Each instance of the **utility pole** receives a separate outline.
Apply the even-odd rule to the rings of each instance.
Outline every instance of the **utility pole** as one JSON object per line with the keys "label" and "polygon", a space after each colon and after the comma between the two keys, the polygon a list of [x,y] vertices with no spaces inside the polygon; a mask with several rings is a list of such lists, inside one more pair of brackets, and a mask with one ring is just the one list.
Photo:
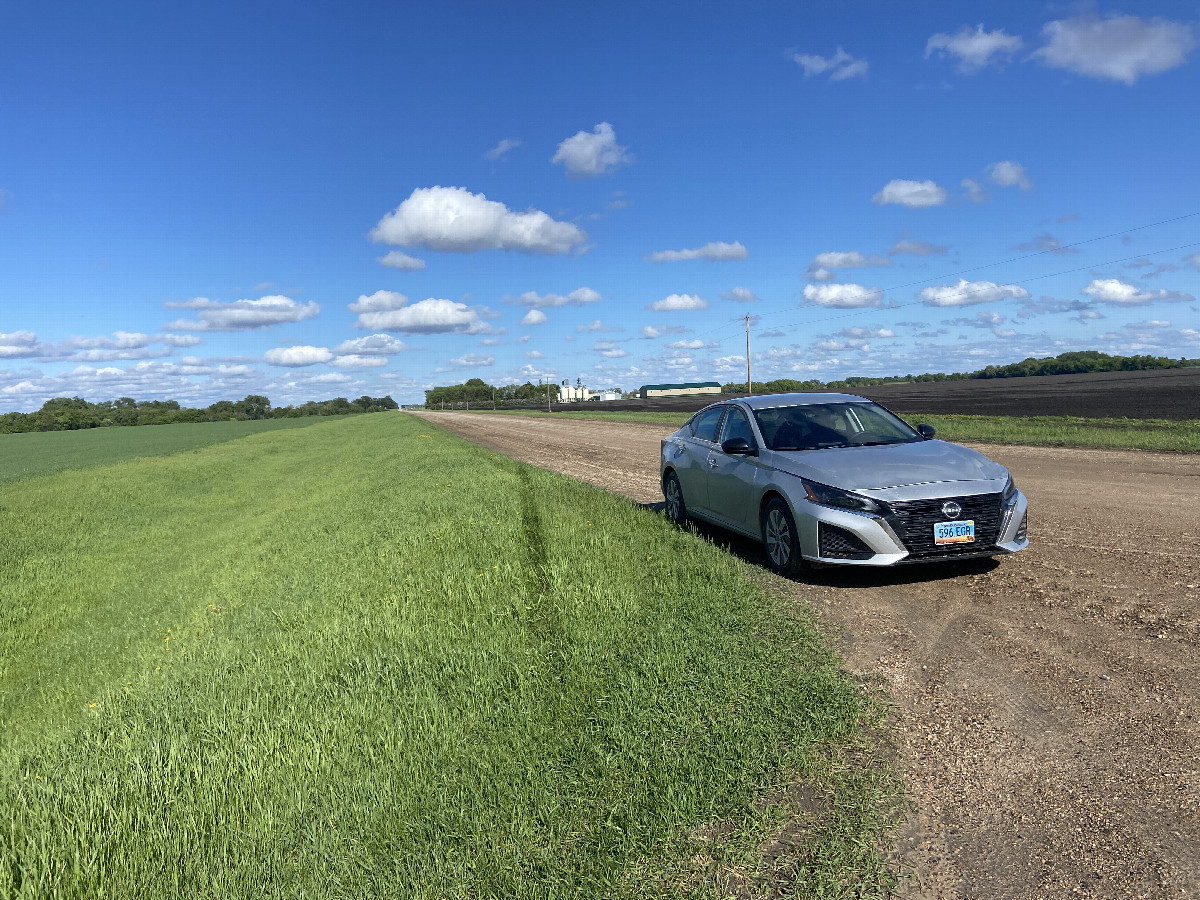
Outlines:
{"label": "utility pole", "polygon": [[550,386],[547,381],[547,391],[546,395],[547,401],[547,409],[548,413],[552,412],[551,408],[550,393]]}
{"label": "utility pole", "polygon": [[747,376],[747,395],[752,396],[751,362],[750,353],[750,314],[745,314],[746,340],[746,354]]}

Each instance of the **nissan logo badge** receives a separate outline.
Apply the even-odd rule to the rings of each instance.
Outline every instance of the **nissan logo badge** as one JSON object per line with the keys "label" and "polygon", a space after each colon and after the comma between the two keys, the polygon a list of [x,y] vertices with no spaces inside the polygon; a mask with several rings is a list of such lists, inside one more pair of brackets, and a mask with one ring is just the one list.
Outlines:
{"label": "nissan logo badge", "polygon": [[962,509],[960,505],[953,501],[947,501],[942,505],[941,510],[944,515],[950,519],[957,519],[962,513]]}

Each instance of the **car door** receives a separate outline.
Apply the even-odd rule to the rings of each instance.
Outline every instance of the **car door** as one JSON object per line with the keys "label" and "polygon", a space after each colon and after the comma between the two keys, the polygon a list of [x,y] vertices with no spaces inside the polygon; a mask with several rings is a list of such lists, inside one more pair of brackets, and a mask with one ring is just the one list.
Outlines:
{"label": "car door", "polygon": [[673,462],[683,492],[685,504],[690,511],[708,513],[708,480],[709,456],[715,445],[717,430],[725,411],[725,406],[714,406],[703,411],[693,420],[691,432],[680,439],[680,453]]}
{"label": "car door", "polygon": [[708,488],[707,493],[709,508],[713,517],[729,527],[753,535],[758,535],[757,507],[762,485],[765,480],[764,467],[758,455],[726,454],[721,448],[721,443],[732,438],[744,438],[752,448],[761,449],[761,444],[756,437],[746,414],[739,407],[731,406],[721,426],[719,441],[713,444],[707,459]]}

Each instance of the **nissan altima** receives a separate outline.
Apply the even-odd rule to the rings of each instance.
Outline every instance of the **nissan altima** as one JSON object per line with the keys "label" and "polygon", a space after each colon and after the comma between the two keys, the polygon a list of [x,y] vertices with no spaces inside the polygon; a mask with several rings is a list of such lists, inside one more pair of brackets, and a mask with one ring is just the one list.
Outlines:
{"label": "nissan altima", "polygon": [[1027,501],[1005,468],[970,448],[934,439],[934,428],[924,424],[915,429],[885,408],[865,398],[849,394],[793,393],[728,400],[705,407],[661,443],[661,483],[668,515],[680,525],[692,517],[763,542],[770,568],[791,576],[810,564],[879,566],[1012,554],[1027,548]]}

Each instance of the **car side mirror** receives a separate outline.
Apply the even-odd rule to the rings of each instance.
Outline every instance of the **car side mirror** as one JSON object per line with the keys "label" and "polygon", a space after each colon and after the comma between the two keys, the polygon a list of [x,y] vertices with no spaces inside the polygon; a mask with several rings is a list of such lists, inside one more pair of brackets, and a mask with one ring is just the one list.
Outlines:
{"label": "car side mirror", "polygon": [[936,435],[936,430],[933,426],[926,424],[919,424],[916,429],[919,434],[925,439],[931,439]]}
{"label": "car side mirror", "polygon": [[739,455],[756,456],[758,451],[743,437],[733,437],[721,443],[721,448],[723,452],[729,455]]}

